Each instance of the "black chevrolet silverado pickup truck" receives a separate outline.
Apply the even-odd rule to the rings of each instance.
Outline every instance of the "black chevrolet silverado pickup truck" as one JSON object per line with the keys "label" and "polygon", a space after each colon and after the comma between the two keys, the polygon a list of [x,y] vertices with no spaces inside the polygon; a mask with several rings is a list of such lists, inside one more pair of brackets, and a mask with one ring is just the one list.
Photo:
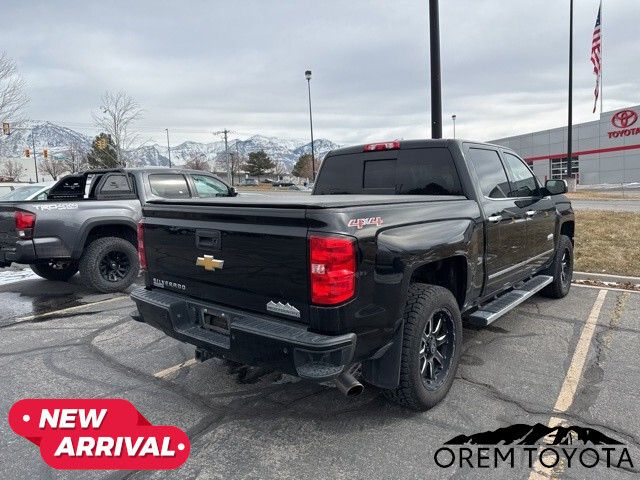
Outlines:
{"label": "black chevrolet silverado pickup truck", "polygon": [[212,357],[272,368],[318,382],[332,381],[347,395],[356,395],[364,388],[354,374],[385,390],[391,399],[420,411],[432,407],[444,397],[452,384],[461,353],[463,319],[479,327],[490,323],[537,292],[553,298],[563,298],[570,289],[573,266],[574,217],[563,180],[551,180],[541,187],[526,163],[513,152],[499,146],[456,140],[424,140],[380,143],[332,150],[323,161],[312,195],[260,199],[238,198],[151,200],[144,205],[139,254],[146,271],[146,287],[135,290],[132,295],[139,311],[133,317],[196,347],[196,357],[202,360]]}

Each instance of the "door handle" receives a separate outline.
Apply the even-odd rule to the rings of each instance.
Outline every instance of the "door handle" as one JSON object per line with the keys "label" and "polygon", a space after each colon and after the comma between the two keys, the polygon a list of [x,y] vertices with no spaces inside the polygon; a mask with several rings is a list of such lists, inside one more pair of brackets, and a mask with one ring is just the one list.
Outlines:
{"label": "door handle", "polygon": [[534,210],[528,210],[530,211],[526,211],[526,215],[527,217],[531,217],[535,215],[538,212]]}
{"label": "door handle", "polygon": [[502,216],[500,215],[493,215],[495,216],[490,216],[488,217],[488,221],[492,223],[498,223],[502,220]]}

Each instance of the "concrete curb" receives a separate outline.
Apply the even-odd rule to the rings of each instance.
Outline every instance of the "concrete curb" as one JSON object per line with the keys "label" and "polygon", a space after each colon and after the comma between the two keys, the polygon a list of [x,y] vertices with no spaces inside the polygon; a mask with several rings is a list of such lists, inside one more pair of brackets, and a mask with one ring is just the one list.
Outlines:
{"label": "concrete curb", "polygon": [[636,284],[640,284],[640,277],[635,277],[615,275],[597,273],[585,272],[581,272],[573,271],[573,279],[578,280],[591,280],[603,282],[627,283]]}

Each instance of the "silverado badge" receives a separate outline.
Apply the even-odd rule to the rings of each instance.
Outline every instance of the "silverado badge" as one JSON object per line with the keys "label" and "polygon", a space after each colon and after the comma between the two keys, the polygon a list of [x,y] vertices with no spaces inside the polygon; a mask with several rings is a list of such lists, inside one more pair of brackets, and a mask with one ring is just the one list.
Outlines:
{"label": "silverado badge", "polygon": [[204,255],[204,257],[197,257],[196,265],[204,268],[205,270],[210,271],[223,268],[224,261],[216,259],[210,255]]}
{"label": "silverado badge", "polygon": [[267,310],[272,312],[295,317],[300,319],[300,312],[297,308],[293,306],[288,303],[284,304],[280,302],[269,301],[266,306]]}

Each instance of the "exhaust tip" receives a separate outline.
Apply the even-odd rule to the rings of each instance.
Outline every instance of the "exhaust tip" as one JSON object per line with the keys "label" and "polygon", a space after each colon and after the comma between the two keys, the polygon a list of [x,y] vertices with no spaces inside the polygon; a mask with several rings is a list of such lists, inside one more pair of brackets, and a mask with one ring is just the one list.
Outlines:
{"label": "exhaust tip", "polygon": [[352,374],[348,372],[344,372],[338,376],[335,380],[335,385],[345,396],[350,397],[355,397],[359,395],[364,391],[364,387]]}
{"label": "exhaust tip", "polygon": [[349,397],[354,397],[358,396],[362,393],[364,389],[363,385],[358,383],[358,384],[353,386],[346,392],[346,396]]}

